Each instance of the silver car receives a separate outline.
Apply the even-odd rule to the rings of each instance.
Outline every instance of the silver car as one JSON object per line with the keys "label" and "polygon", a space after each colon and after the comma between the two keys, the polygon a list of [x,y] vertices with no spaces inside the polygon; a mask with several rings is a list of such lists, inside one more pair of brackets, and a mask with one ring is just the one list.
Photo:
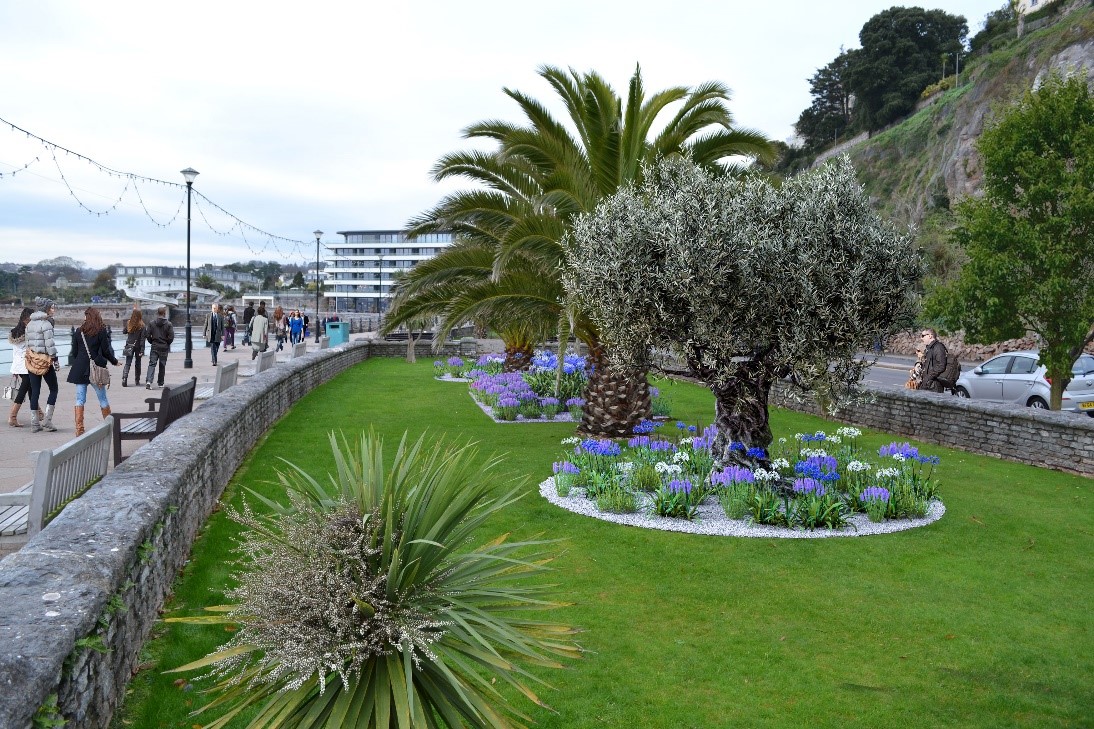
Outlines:
{"label": "silver car", "polygon": [[[1050,383],[1045,379],[1046,368],[1038,363],[1039,352],[1035,351],[1018,351],[999,355],[961,375],[956,384],[955,393],[961,397],[994,402],[1011,403],[1037,408],[1047,409],[1050,397]],[[1084,412],[1094,418],[1094,356],[1083,354],[1073,364],[1071,381],[1063,394],[1061,407],[1063,411]]]}

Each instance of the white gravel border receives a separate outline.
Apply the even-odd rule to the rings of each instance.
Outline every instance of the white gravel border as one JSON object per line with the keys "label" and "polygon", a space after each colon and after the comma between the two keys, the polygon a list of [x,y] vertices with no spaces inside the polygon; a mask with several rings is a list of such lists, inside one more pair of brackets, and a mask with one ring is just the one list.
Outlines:
{"label": "white gravel border", "polygon": [[925,526],[941,519],[946,509],[940,500],[931,501],[927,516],[917,519],[890,520],[878,523],[870,521],[866,515],[857,513],[851,516],[847,527],[837,530],[826,529],[808,530],[758,525],[742,520],[730,520],[718,502],[709,497],[699,508],[699,517],[693,521],[675,518],[658,517],[643,512],[650,502],[649,496],[639,495],[639,512],[631,514],[617,514],[598,511],[594,501],[585,498],[583,489],[575,488],[567,498],[558,496],[552,476],[539,485],[540,494],[551,503],[574,513],[614,523],[642,528],[716,536],[756,538],[809,539],[841,537],[854,537],[898,532]]}
{"label": "white gravel border", "polygon": [[438,381],[446,382],[450,382],[465,383],[473,382],[473,380],[469,378],[454,377],[448,374],[440,376],[435,376],[434,379]]}

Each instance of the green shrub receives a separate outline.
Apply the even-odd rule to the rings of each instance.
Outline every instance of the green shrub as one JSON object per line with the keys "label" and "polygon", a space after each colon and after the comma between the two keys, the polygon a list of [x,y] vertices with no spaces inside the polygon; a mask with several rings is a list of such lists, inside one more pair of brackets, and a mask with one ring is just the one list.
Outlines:
{"label": "green shrub", "polygon": [[619,486],[612,486],[601,491],[596,500],[597,507],[601,512],[618,513],[634,513],[637,509],[637,503],[634,493],[627,489]]}
{"label": "green shrub", "polygon": [[631,488],[640,491],[649,492],[653,492],[661,488],[662,482],[661,476],[657,472],[652,463],[639,463],[632,470],[629,476],[629,484]]}
{"label": "green shrub", "polygon": [[519,497],[520,486],[494,499],[496,458],[477,466],[478,455],[471,447],[425,446],[423,437],[410,446],[404,434],[390,469],[385,468],[381,439],[363,434],[356,450],[330,435],[337,471],[325,485],[293,465],[278,475],[290,498],[287,507],[251,492],[273,511],[259,516],[246,504],[228,515],[247,529],[240,538],[240,559],[227,594],[237,604],[211,609],[212,616],[170,619],[175,622],[232,624],[239,628],[226,645],[213,654],[174,670],[187,671],[211,667],[216,698],[198,713],[215,708],[220,717],[207,727],[223,727],[240,711],[261,706],[248,726],[328,727],[371,726],[405,729],[438,725],[496,727],[524,718],[491,684],[507,682],[538,703],[528,684],[537,680],[521,664],[561,667],[557,659],[579,657],[570,627],[526,620],[526,611],[559,608],[543,594],[549,589],[534,577],[544,569],[543,541],[507,543],[505,535],[471,550],[466,545],[486,522]]}

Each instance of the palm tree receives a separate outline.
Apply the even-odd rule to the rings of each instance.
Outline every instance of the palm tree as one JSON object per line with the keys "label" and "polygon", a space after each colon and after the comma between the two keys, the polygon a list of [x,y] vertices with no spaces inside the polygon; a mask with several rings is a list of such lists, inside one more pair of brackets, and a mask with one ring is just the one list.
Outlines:
{"label": "palm tree", "polygon": [[[539,294],[522,301],[524,313],[541,306],[537,319],[563,321],[589,348],[594,368],[589,382],[581,430],[590,434],[616,436],[628,434],[639,420],[649,415],[650,403],[646,371],[623,371],[612,367],[596,328],[580,311],[569,305],[561,281],[566,262],[565,239],[576,216],[593,211],[598,203],[624,185],[640,182],[644,166],[664,156],[682,155],[708,169],[731,175],[744,169],[730,160],[737,155],[771,160],[774,150],[761,133],[734,128],[728,107],[729,89],[714,81],[692,88],[677,86],[647,96],[638,67],[630,80],[626,104],[597,72],[584,73],[545,66],[538,71],[561,98],[571,126],[558,122],[540,102],[516,90],[503,91],[516,102],[527,120],[522,124],[490,120],[471,125],[464,131],[465,138],[494,140],[497,146],[492,152],[460,152],[444,156],[433,169],[434,179],[467,178],[486,188],[447,195],[437,206],[410,222],[412,234],[448,230],[495,250],[491,277],[496,285],[508,284],[509,295],[480,301],[479,310],[497,312],[498,301],[513,314],[514,286],[523,281],[534,281]],[[654,136],[653,131],[670,105],[681,105]],[[550,288],[559,293],[555,300],[544,295]],[[486,287],[475,291],[493,296],[495,292]]]}

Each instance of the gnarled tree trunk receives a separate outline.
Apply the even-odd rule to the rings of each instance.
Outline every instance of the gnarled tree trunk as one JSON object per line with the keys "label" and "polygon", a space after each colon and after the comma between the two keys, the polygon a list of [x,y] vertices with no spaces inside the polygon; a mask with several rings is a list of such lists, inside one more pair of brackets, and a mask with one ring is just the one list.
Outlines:
{"label": "gnarled tree trunk", "polygon": [[529,369],[534,355],[534,349],[532,345],[525,343],[513,343],[505,342],[505,360],[503,364],[503,372],[521,372]]}
{"label": "gnarled tree trunk", "polygon": [[651,403],[648,379],[648,370],[621,370],[611,366],[603,346],[598,344],[589,349],[592,368],[584,394],[585,403],[579,433],[599,437],[625,437],[631,435],[635,426],[642,420],[651,417]]}

